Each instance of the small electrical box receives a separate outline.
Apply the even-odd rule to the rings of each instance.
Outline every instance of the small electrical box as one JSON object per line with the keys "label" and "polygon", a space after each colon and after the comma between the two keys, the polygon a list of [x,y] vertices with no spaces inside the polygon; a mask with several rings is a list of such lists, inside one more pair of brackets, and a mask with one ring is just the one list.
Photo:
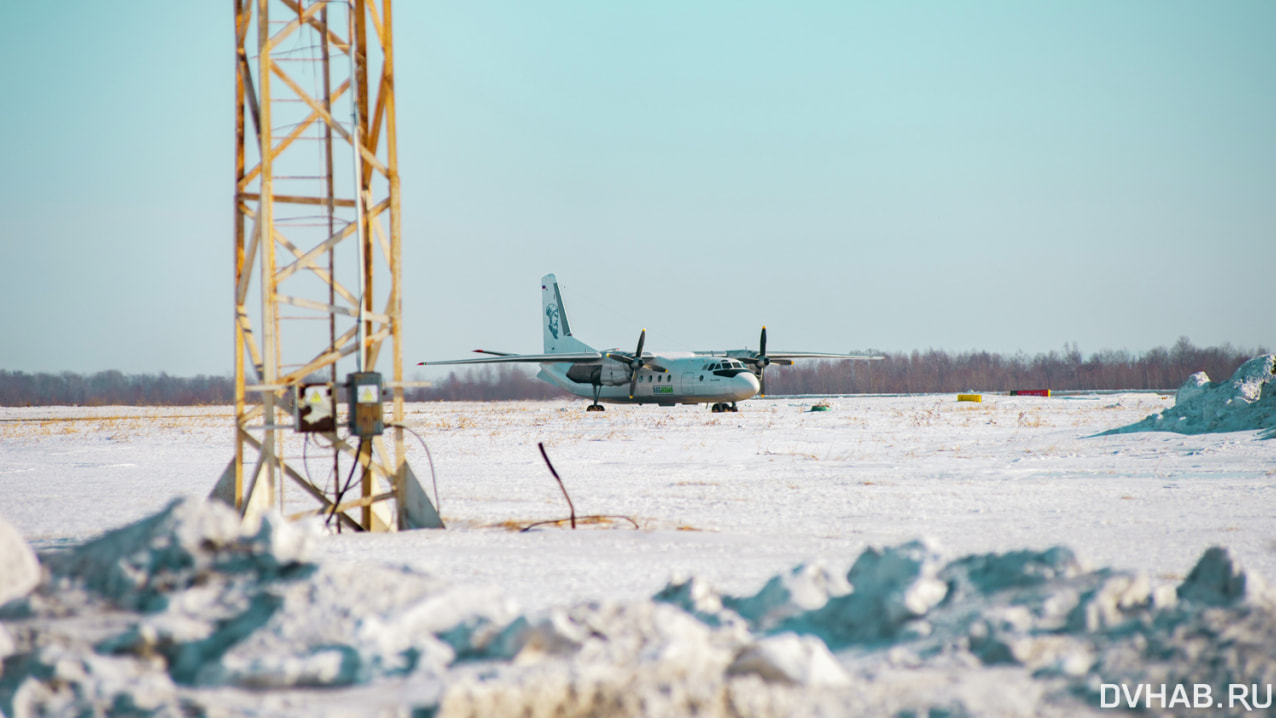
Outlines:
{"label": "small electrical box", "polygon": [[381,374],[376,372],[360,372],[347,375],[347,385],[349,408],[349,427],[352,434],[363,437],[377,436],[384,433],[382,393],[383,386]]}
{"label": "small electrical box", "polygon": [[336,416],[333,385],[324,383],[309,383],[295,386],[294,403],[294,423],[298,432],[305,433],[330,433],[336,431]]}

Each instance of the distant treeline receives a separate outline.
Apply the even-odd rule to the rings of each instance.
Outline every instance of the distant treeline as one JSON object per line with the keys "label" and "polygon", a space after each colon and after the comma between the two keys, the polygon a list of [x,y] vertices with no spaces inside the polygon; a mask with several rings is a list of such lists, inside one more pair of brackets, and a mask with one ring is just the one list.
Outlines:
{"label": "distant treeline", "polygon": [[[160,374],[126,375],[114,370],[84,376],[69,372],[28,374],[23,372],[0,370],[0,406],[95,406],[118,405],[141,406],[227,405],[234,403],[234,379],[230,377],[208,377],[183,378]],[[484,401],[525,399],[538,400],[565,396],[566,393],[520,369],[505,365],[497,368],[485,367],[452,374],[432,387],[407,389],[404,396],[410,401],[438,401],[459,400]],[[324,377],[316,376],[311,381],[325,381]]]}
{"label": "distant treeline", "polygon": [[[1253,356],[1269,352],[1266,348],[1197,347],[1183,337],[1171,348],[1158,347],[1142,354],[1106,350],[1084,358],[1074,343],[1057,351],[1029,356],[1022,353],[1010,356],[976,351],[953,354],[939,350],[881,354],[887,358],[879,361],[810,361],[789,367],[771,366],[766,373],[768,394],[928,393],[970,391],[996,392],[1021,389],[1080,390],[1174,390],[1196,371],[1205,371],[1215,382],[1229,378],[1238,366]],[[0,406],[80,405],[176,405],[233,404],[234,378],[199,376],[189,379],[160,375],[126,375],[114,370],[86,376],[71,373],[33,374],[0,370]],[[406,390],[408,401],[464,401],[539,400],[563,397],[566,393],[519,366],[481,367],[453,373],[429,387]]]}
{"label": "distant treeline", "polygon": [[106,371],[87,376],[66,372],[55,374],[44,373],[30,374],[0,370],[0,406],[97,406],[114,405],[161,406],[234,404],[234,380],[230,377],[198,376],[194,378],[179,378],[165,374],[125,375],[118,371]]}
{"label": "distant treeline", "polygon": [[543,400],[571,396],[552,384],[535,378],[534,372],[505,363],[494,367],[490,365],[458,372],[451,372],[446,379],[435,381],[433,387],[412,389],[405,392],[405,398],[410,401],[488,401],[511,400]]}
{"label": "distant treeline", "polygon": [[1021,353],[1011,356],[976,351],[954,354],[935,350],[907,353],[882,353],[885,360],[800,362],[792,366],[767,369],[767,392],[774,394],[936,393],[941,392],[1049,389],[1053,391],[1086,390],[1175,390],[1194,372],[1205,371],[1214,382],[1228,379],[1241,364],[1256,355],[1267,353],[1266,348],[1239,349],[1226,344],[1220,347],[1197,348],[1184,336],[1172,348],[1159,347],[1138,355],[1123,351],[1106,350],[1084,358],[1074,343],[1063,350],[1029,356]]}

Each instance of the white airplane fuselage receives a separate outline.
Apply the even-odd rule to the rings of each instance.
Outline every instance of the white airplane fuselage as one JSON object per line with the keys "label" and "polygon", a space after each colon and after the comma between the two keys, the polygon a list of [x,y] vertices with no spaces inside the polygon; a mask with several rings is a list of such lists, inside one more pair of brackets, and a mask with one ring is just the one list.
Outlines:
{"label": "white airplane fuselage", "polygon": [[[576,395],[592,399],[596,388],[598,401],[614,403],[652,403],[665,406],[700,403],[733,403],[750,398],[759,392],[761,386],[756,376],[740,362],[726,357],[709,357],[686,353],[651,354],[650,359],[668,371],[660,372],[644,368],[639,370],[634,395],[630,398],[631,377],[629,367],[623,363],[604,358],[599,365],[542,362],[538,377]],[[594,381],[602,385],[596,387]]]}

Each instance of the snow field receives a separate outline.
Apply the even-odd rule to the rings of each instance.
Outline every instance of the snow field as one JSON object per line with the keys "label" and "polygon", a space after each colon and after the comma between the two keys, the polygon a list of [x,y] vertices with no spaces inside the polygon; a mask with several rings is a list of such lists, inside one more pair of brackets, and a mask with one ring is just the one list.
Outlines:
{"label": "snow field", "polygon": [[[1276,577],[1275,518],[1269,510],[1276,484],[1276,444],[1249,432],[1191,435],[1156,432],[1095,436],[1171,407],[1173,400],[1152,393],[1041,399],[985,395],[983,404],[957,403],[952,395],[834,398],[830,412],[809,412],[809,403],[782,399],[745,401],[739,414],[710,414],[701,407],[610,407],[606,413],[585,413],[581,401],[408,404],[405,421],[431,445],[447,532],[331,536],[322,546],[335,559],[382,560],[416,566],[455,580],[496,585],[528,608],[548,607],[569,599],[649,596],[674,574],[695,574],[728,591],[746,591],[795,564],[818,560],[845,567],[866,546],[892,545],[924,535],[955,554],[1068,545],[1085,561],[1179,580],[1209,545],[1224,545],[1248,567]],[[154,513],[176,496],[205,497],[231,456],[231,421],[227,409],[106,409],[0,409],[0,474],[12,498],[6,516],[36,548],[78,540]],[[543,441],[580,514],[630,515],[644,528],[547,528],[518,534],[529,523],[567,517],[567,506],[536,449]],[[305,462],[317,483],[331,485],[331,455],[311,445]],[[407,434],[404,447],[413,468],[431,492],[429,463],[417,439]],[[284,484],[286,513],[315,507],[298,488]],[[300,465],[303,441],[290,435],[284,453]]]}
{"label": "snow field", "polygon": [[[985,396],[979,405],[944,396],[833,398],[830,412],[809,412],[809,402],[781,399],[746,401],[738,414],[709,414],[701,408],[610,407],[606,413],[585,413],[581,402],[409,405],[407,423],[430,441],[448,531],[325,535],[315,523],[240,526],[228,512],[197,502],[167,506],[174,497],[204,497],[229,458],[230,416],[224,409],[0,409],[0,476],[11,499],[6,517],[41,554],[44,578],[34,594],[0,611],[1,709],[174,715],[197,708],[211,715],[849,715],[1096,715],[1100,684],[1184,684],[1276,683],[1276,610],[1260,575],[1276,576],[1272,492],[1276,485],[1276,441],[1234,416],[1267,416],[1253,382],[1215,384],[1198,378],[1179,405],[1154,393],[1054,398]],[[581,514],[622,514],[639,522],[517,530],[534,522],[567,517],[567,508],[535,445],[543,441]],[[289,436],[285,452],[323,486],[332,483],[330,456]],[[1251,427],[1222,434],[1110,433],[1145,419],[1143,425]],[[409,435],[407,457],[430,491],[427,456]],[[285,513],[312,508],[296,488],[284,488]],[[0,558],[22,564],[19,550]]]}

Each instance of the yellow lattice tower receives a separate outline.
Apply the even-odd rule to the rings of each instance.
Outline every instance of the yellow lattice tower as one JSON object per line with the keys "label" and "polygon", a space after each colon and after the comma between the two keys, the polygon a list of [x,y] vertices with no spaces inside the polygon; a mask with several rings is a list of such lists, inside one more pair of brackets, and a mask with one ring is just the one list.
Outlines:
{"label": "yellow lattice tower", "polygon": [[[235,455],[212,494],[248,514],[285,506],[285,484],[301,487],[300,500],[319,503],[290,517],[324,513],[346,527],[372,531],[443,526],[404,458],[403,395],[399,200],[390,1],[236,0],[235,301]],[[338,364],[379,377],[388,340],[392,375],[382,385],[392,392],[392,456],[380,435],[341,437],[337,420]],[[318,433],[299,434],[295,411],[299,387],[327,383],[331,421]],[[332,458],[333,490],[311,478],[307,451],[321,435]],[[348,500],[342,486],[341,455],[349,460],[348,489],[358,469],[361,490]],[[383,404],[379,392],[374,395],[378,418]],[[300,465],[294,452],[302,438]]]}

